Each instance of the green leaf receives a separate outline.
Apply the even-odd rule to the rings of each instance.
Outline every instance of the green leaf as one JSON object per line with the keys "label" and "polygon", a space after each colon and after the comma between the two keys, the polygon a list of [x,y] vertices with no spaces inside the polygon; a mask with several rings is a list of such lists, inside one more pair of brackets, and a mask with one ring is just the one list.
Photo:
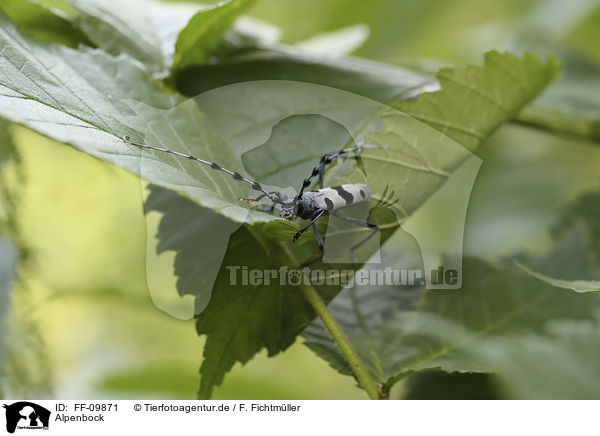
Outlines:
{"label": "green leaf", "polygon": [[293,48],[277,49],[243,48],[227,56],[219,57],[209,65],[192,66],[182,71],[175,77],[178,90],[186,95],[195,96],[208,90],[246,81],[271,80],[286,80],[312,83],[341,89],[382,102],[386,102],[395,99],[410,98],[421,92],[438,89],[438,84],[432,77],[402,68],[358,58],[324,58],[307,54]]}
{"label": "green leaf", "polygon": [[536,100],[535,104],[526,108],[517,115],[515,121],[522,124],[564,134],[568,134],[593,141],[600,142],[600,109],[597,102],[600,97],[600,66],[572,53],[561,53],[560,55],[565,65],[563,77],[553,86]]}
{"label": "green leaf", "polygon": [[[337,184],[363,182],[368,183],[374,197],[373,206],[387,193],[397,193],[397,202],[393,207],[399,220],[403,220],[414,212],[447,178],[469,155],[465,150],[425,125],[392,110],[384,109],[373,118],[383,125],[383,129],[366,135],[367,144],[380,146],[388,149],[362,150],[359,168],[353,163],[346,165],[340,164],[332,171],[327,173],[325,184],[331,186]],[[274,126],[267,142],[243,154],[242,160],[248,173],[261,182],[278,186],[294,186],[299,190],[301,181],[309,174],[325,152],[332,153],[345,147],[351,147],[354,143],[348,130],[338,123],[320,115],[298,115],[284,119]],[[411,180],[413,187],[410,191],[404,187],[404,180]],[[374,124],[371,119],[365,130]],[[381,225],[393,225],[389,222]]]}
{"label": "green leaf", "polygon": [[[549,131],[572,135],[577,138],[600,142],[600,108],[598,104],[600,97],[600,62],[597,45],[588,43],[600,39],[600,7],[589,4],[581,9],[574,9],[565,4],[564,14],[557,13],[555,18],[542,11],[532,15],[523,23],[525,28],[519,42],[537,52],[553,52],[564,65],[564,72],[560,80],[536,100],[535,104],[526,108],[514,118],[516,122]],[[531,25],[538,29],[532,35]],[[539,38],[539,34],[544,34],[545,38]]]}
{"label": "green leaf", "polygon": [[[190,23],[191,18],[204,15],[215,8],[206,6],[183,3],[173,3],[169,4],[148,0],[132,0],[124,4],[115,0],[69,0],[77,13],[73,21],[98,47],[115,56],[126,54],[142,62],[152,73],[155,78],[163,79],[168,75],[174,61],[176,46],[180,34],[184,29],[189,37],[195,36],[201,38],[191,49],[195,50],[202,46],[208,55],[217,46],[224,37],[238,41],[249,41],[260,43],[264,40],[268,41],[274,31],[273,27],[248,18],[234,23],[231,30],[225,35],[221,29],[208,29],[196,18],[196,24]],[[194,30],[206,32],[204,35],[194,34]]]}
{"label": "green leaf", "polygon": [[[260,82],[252,85],[234,85],[203,94],[196,101],[220,136],[235,150],[239,150],[248,172],[262,181],[292,182],[298,175],[294,173],[298,167],[311,166],[315,156],[324,151],[333,151],[347,137],[330,122],[320,119],[318,115],[291,117],[294,113],[327,115],[330,119],[346,126],[351,134],[365,130],[365,121],[377,114],[384,129],[367,134],[367,143],[393,146],[396,151],[369,150],[364,152],[363,161],[369,183],[376,195],[381,195],[387,186],[401,194],[396,213],[381,220],[392,225],[389,230],[397,228],[397,219],[411,215],[469,154],[434,129],[400,113],[388,109],[381,112],[378,106],[372,102],[329,90],[320,92],[317,105],[308,85],[285,83],[286,99],[280,98],[277,86],[270,82]],[[199,333],[208,335],[202,374],[200,397],[208,397],[214,385],[220,384],[226,372],[237,362],[245,362],[263,347],[272,355],[285,348],[313,317],[312,311],[293,304],[291,312],[301,315],[295,322],[287,315],[282,318],[280,306],[269,306],[269,298],[279,298],[279,288],[268,286],[235,288],[235,298],[242,306],[226,303],[232,294],[228,271],[222,269],[216,279],[209,304],[199,316]],[[231,236],[222,266],[244,265],[251,269],[264,269],[265,264],[274,269],[284,266],[276,256],[258,257],[265,249],[256,233],[264,238],[290,240],[294,228],[285,228],[279,223],[260,224],[256,221],[251,230],[242,228]],[[324,122],[318,129],[332,146],[318,151],[319,144],[311,142],[311,130],[317,123]],[[356,181],[361,175],[361,171],[339,172],[337,166],[333,171],[336,181]],[[341,289],[337,286],[329,289],[323,296],[328,301]],[[248,316],[238,318],[242,307],[250,301]],[[305,253],[295,251],[294,256],[298,261],[311,257]],[[403,180],[411,180],[411,189],[397,185]],[[272,324],[274,320],[283,319],[277,333]],[[277,112],[263,111],[278,101]],[[244,95],[246,104],[239,105],[239,95]],[[316,249],[313,238],[308,238],[312,251]],[[305,146],[300,150],[293,146],[298,141]],[[292,298],[289,292],[282,294],[284,299]],[[337,112],[325,110],[333,104]],[[239,322],[232,326],[230,320],[239,318]],[[346,364],[339,355],[338,366]],[[248,330],[257,333],[248,339]],[[275,119],[282,120],[271,129]],[[165,217],[174,212],[165,211]],[[300,140],[303,133],[308,137]]]}
{"label": "green leaf", "polygon": [[176,43],[176,51],[172,70],[174,73],[188,66],[196,64],[203,64],[208,58],[213,50],[217,48],[225,33],[233,23],[235,19],[245,12],[252,4],[255,0],[227,0],[209,8],[199,11],[191,19],[184,29],[180,33]]}
{"label": "green leaf", "polygon": [[[121,138],[126,135],[148,143],[208,158],[231,170],[242,170],[235,156],[251,143],[243,141],[225,145],[222,140],[238,127],[247,128],[235,116],[229,101],[225,100],[215,105],[212,99],[216,94],[204,95],[197,102],[191,101],[170,110],[179,99],[166,96],[152,82],[147,72],[127,57],[114,58],[99,50],[85,49],[75,51],[64,47],[39,45],[23,36],[4,18],[0,39],[5,48],[0,64],[7,74],[0,78],[0,113],[12,121],[23,124],[62,142],[70,143],[84,151],[138,173],[153,183],[181,191],[201,204],[219,211],[237,222],[255,222],[274,220],[272,216],[255,212],[249,213],[237,199],[249,196],[246,187],[225,174],[212,172],[209,168],[159,153],[144,153],[140,166],[139,150],[125,144]],[[257,95],[252,104],[259,104],[270,98],[287,101],[286,105],[281,105],[281,118],[296,113],[322,113],[332,118],[341,118],[354,129],[359,129],[368,115],[381,108],[372,102],[336,91],[307,87],[301,84],[287,84],[281,89],[277,83],[268,89],[269,84],[259,84],[246,91]],[[449,169],[457,165],[465,153],[441,135],[431,136],[434,131],[423,125],[417,129],[423,133],[409,139],[417,148],[419,141],[434,142],[449,150],[456,149],[454,157],[447,156]],[[272,125],[260,123],[258,118],[272,118],[273,114],[266,110],[273,102],[259,110],[253,105],[242,106],[235,102],[235,109],[243,111],[244,122],[254,117],[257,123],[247,131],[255,135],[268,134]],[[401,129],[412,123],[410,119],[386,114],[386,120],[392,130]],[[402,159],[397,155],[393,164],[403,171],[416,171]],[[431,192],[426,192],[444,179],[435,175],[429,179],[435,184],[423,188],[423,201]],[[201,111],[207,103],[210,107],[209,121]],[[395,140],[401,148],[407,147],[401,135]],[[232,118],[214,119],[224,113],[232,114]],[[121,80],[114,80],[116,70]],[[287,144],[288,150],[292,152],[293,144]]]}
{"label": "green leaf", "polygon": [[[297,177],[300,173],[294,166],[301,160],[305,169],[315,165],[323,152],[336,152],[336,141],[329,145],[330,134],[318,138],[312,136],[317,142],[308,150],[297,150],[301,144],[288,140],[290,133],[280,133],[291,127],[296,138],[314,127],[310,118],[292,125],[298,114],[317,114],[339,124],[358,139],[364,136],[367,142],[386,147],[380,150],[364,150],[361,155],[362,173],[353,164],[337,177],[328,179],[327,183],[354,183],[367,180],[373,194],[373,206],[386,192],[400,198],[394,207],[398,219],[383,224],[395,226],[424,202],[470,154],[461,147],[429,126],[372,101],[333,89],[286,82],[259,82],[238,84],[204,94],[169,111],[160,111],[138,105],[133,106],[143,125],[152,126],[145,138],[146,143],[205,158],[233,171],[250,172],[266,187],[273,181],[266,173],[280,173],[284,162],[274,157],[287,156],[292,160],[285,163]],[[205,206],[218,211],[237,222],[256,223],[276,220],[274,216],[258,212],[249,212],[238,199],[254,196],[248,186],[221,172],[216,172],[204,165],[155,152],[144,154],[141,175],[151,180],[150,175],[161,172],[162,186],[176,188]],[[405,191],[404,180],[411,178],[414,187],[402,197],[399,193]],[[287,186],[275,184],[270,190],[282,191]],[[244,95],[248,103],[239,105],[239,95]],[[254,165],[245,171],[240,166],[244,163]],[[245,158],[255,154],[254,163]],[[387,177],[386,173],[394,173],[394,178]],[[296,190],[301,181],[295,181]],[[289,178],[277,182],[293,181]],[[256,147],[256,152],[247,152]]]}
{"label": "green leaf", "polygon": [[411,400],[478,400],[501,399],[502,397],[496,385],[494,376],[489,374],[481,373],[446,373],[442,371],[436,371],[432,370],[416,374],[407,379],[403,393],[402,399]]}
{"label": "green leaf", "polygon": [[511,119],[517,112],[541,93],[558,76],[559,68],[558,60],[551,57],[544,63],[530,53],[526,53],[522,58],[507,52],[490,51],[485,54],[483,67],[468,66],[442,69],[436,74],[442,89],[434,93],[421,94],[416,101],[403,101],[391,104],[392,106],[426,123],[439,130],[470,150],[472,150],[496,129],[504,120]]}
{"label": "green leaf", "polygon": [[[255,179],[267,184],[281,186],[293,186],[299,189],[299,184],[310,173],[325,152],[335,152],[353,144],[352,136],[342,125],[326,117],[314,114],[306,114],[289,117],[279,122],[273,129],[272,134],[265,143],[244,153],[241,157],[246,171]],[[284,144],[294,144],[294,154],[289,148]],[[327,144],[325,150],[322,144]]]}
{"label": "green leaf", "polygon": [[[590,246],[597,263],[600,258],[600,220],[597,218],[600,217],[600,192],[591,191],[581,196],[569,209],[563,216],[561,220],[555,227],[553,231],[555,238],[559,238],[567,229],[578,226],[582,221],[588,230],[588,237],[590,241]],[[585,257],[585,253],[580,253],[576,258],[582,264],[581,259]]]}
{"label": "green leaf", "polygon": [[[552,289],[520,272],[509,263],[499,268],[474,260],[466,260],[464,273],[465,281],[462,291],[431,291],[423,296],[418,288],[358,288],[354,294],[346,290],[330,304],[330,308],[340,322],[375,379],[382,382],[387,390],[399,379],[415,371],[441,366],[454,371],[490,371],[489,362],[482,363],[465,353],[481,338],[523,331],[541,331],[548,318],[587,318],[595,309],[594,300],[574,299]],[[201,370],[202,378],[200,394],[202,398],[210,396],[213,385],[220,384],[225,374],[236,361],[247,362],[261,347],[267,347],[271,356],[284,349],[314,315],[292,287],[268,286],[231,286],[229,270],[219,271],[209,306],[198,317],[198,332],[208,335],[204,363]],[[241,229],[230,238],[223,266],[245,265],[250,269],[276,269],[280,267],[277,253],[261,258],[265,250],[253,234],[258,228],[251,232]],[[316,323],[303,333],[309,339],[310,347],[342,373],[349,374],[350,370],[326,331]],[[198,226],[196,233],[184,232],[179,239],[188,246],[199,245],[206,237]],[[588,244],[587,233],[575,232],[567,237],[570,247]],[[328,302],[338,291],[335,286],[320,290]],[[181,209],[173,208],[164,214],[174,224]],[[395,258],[386,263],[385,258],[380,268],[407,264]],[[419,298],[426,303],[422,311],[414,312],[416,302]],[[570,257],[568,252],[561,258],[548,266],[566,265],[564,257]],[[408,240],[395,241],[395,246],[410,247]],[[174,225],[169,230],[166,225],[162,231],[172,235],[178,228]],[[194,256],[188,255],[189,263],[199,258],[197,249]],[[202,216],[203,210],[195,206],[198,210],[188,215]],[[260,234],[273,236],[265,227]],[[273,320],[279,320],[277,329],[273,324]],[[248,331],[253,332],[251,342],[248,336]],[[275,306],[272,299],[279,301]]]}
{"label": "green leaf", "polygon": [[[6,16],[0,12],[0,45],[4,48],[0,57],[0,67],[4,73],[0,78],[0,113],[7,119],[24,125],[61,142],[68,143],[90,154],[139,173],[139,151],[125,145],[121,137],[128,135],[134,138],[140,136],[135,120],[135,114],[125,100],[140,102],[159,108],[168,108],[173,106],[178,99],[163,94],[140,65],[127,57],[114,58],[99,50],[83,48],[77,51],[65,47],[42,45],[20,34]],[[148,175],[150,180],[160,184],[159,175]]]}
{"label": "green leaf", "polygon": [[[200,369],[201,377],[199,398],[205,399],[210,397],[214,386],[221,384],[224,376],[236,362],[246,363],[261,349],[266,348],[271,356],[290,346],[305,323],[310,312],[300,293],[287,286],[280,286],[279,282],[266,286],[231,285],[229,271],[222,270],[217,278],[209,305],[197,318],[197,333],[207,335],[207,340],[204,350],[204,360]],[[243,265],[251,269],[263,269],[272,262],[261,245],[252,233],[242,227],[231,238],[229,248],[226,253],[223,265],[239,266]]]}
{"label": "green leaf", "polygon": [[[407,287],[356,286],[343,291],[328,307],[342,325],[372,377],[387,390],[404,377],[428,369],[442,369],[449,372],[497,372],[497,356],[503,353],[502,344],[506,341],[510,353],[519,349],[523,359],[536,363],[537,367],[543,366],[545,355],[537,355],[535,350],[528,351],[518,342],[521,335],[540,336],[544,342],[548,337],[548,321],[594,319],[600,306],[600,295],[592,293],[579,294],[563,292],[523,272],[508,260],[495,265],[467,257],[463,262],[463,285],[461,290],[424,290]],[[593,212],[597,205],[587,196],[564,215],[569,218],[562,222],[552,250],[542,259],[518,255],[519,261],[562,274],[591,276],[600,274],[600,265],[595,253],[596,223]],[[351,374],[335,345],[319,321],[315,321],[303,332],[307,346],[341,373]],[[398,261],[398,255],[411,248],[404,240],[393,240],[383,248],[381,269],[387,267],[396,268],[407,263]],[[573,216],[573,211],[580,211],[585,207],[587,212]]]}
{"label": "green leaf", "polygon": [[[355,288],[343,292],[328,306],[342,325],[374,380],[389,390],[396,382],[417,371],[440,368],[446,371],[473,372],[493,371],[493,358],[473,359],[469,351],[491,337],[516,335],[523,331],[533,333],[542,331],[548,319],[590,318],[600,305],[600,300],[593,294],[576,295],[558,292],[508,266],[497,268],[472,259],[465,259],[463,263],[463,286],[461,290],[431,291],[424,293],[422,306],[415,310],[414,301],[420,293],[392,287],[384,287],[374,290]],[[349,374],[349,369],[329,336],[318,320],[303,332],[307,345],[318,355],[328,361],[333,368],[344,374]]]}
{"label": "green leaf", "polygon": [[582,321],[562,320],[551,320],[543,334],[524,334],[518,336],[494,337],[479,342],[476,347],[469,347],[472,360],[485,360],[490,370],[494,372],[498,387],[506,396],[516,399],[592,399],[596,400],[600,398],[600,357],[598,351],[600,344],[600,319],[594,319]]}
{"label": "green leaf", "polygon": [[262,45],[269,46],[277,44],[281,37],[282,31],[280,27],[272,23],[264,21],[245,15],[236,19],[231,28],[224,36],[223,46],[219,48],[215,54],[217,56],[229,50],[236,50],[240,47]]}
{"label": "green leaf", "polygon": [[[431,93],[425,92],[440,88],[431,78],[399,68],[373,62],[354,59],[327,60],[303,54],[291,48],[283,50],[265,50],[248,48],[219,59],[213,64],[191,68],[178,76],[177,87],[187,95],[195,95],[210,89],[232,83],[253,80],[296,80],[336,87],[386,103],[434,127],[464,146],[472,150],[504,121],[511,118],[524,106],[532,100],[557,77],[559,69],[557,61],[552,57],[544,63],[528,52],[522,58],[509,53],[490,52],[485,55],[484,67],[468,66],[442,69],[436,76],[444,90]],[[417,94],[419,98],[415,101],[402,101]]]}
{"label": "green leaf", "polygon": [[[272,229],[276,223],[256,224],[252,226],[242,226],[227,220],[223,216],[207,210],[171,191],[153,187],[146,206],[148,210],[158,210],[164,214],[159,227],[160,251],[173,250],[177,252],[175,266],[180,286],[179,291],[197,295],[197,330],[200,335],[207,335],[201,374],[200,398],[209,398],[214,387],[221,384],[225,375],[236,362],[245,363],[265,347],[271,356],[283,351],[292,344],[299,333],[316,315],[295,286],[289,285],[281,286],[279,277],[268,285],[256,286],[244,284],[241,267],[262,271],[276,269],[286,275],[289,267],[285,260],[289,249],[296,256],[307,256],[306,247],[298,247],[290,242],[293,231],[285,235],[285,246],[279,241],[269,239],[274,237]],[[339,292],[340,284],[325,285],[317,287],[323,298],[328,302]],[[327,271],[334,268],[352,271],[347,265],[325,265],[319,267]],[[382,239],[387,238],[395,229],[388,229],[383,232]],[[214,268],[213,262],[219,262],[221,267]],[[311,241],[310,249],[314,250],[315,242]],[[206,285],[207,280],[213,281]]]}
{"label": "green leaf", "polygon": [[98,47],[115,56],[127,54],[143,63],[156,77],[163,78],[167,75],[173,61],[176,40],[180,31],[185,28],[189,21],[197,12],[200,6],[183,4],[165,5],[159,2],[143,0],[132,0],[125,3],[115,0],[68,0],[78,13],[76,23],[94,43]]}
{"label": "green leaf", "polygon": [[[150,189],[150,194],[145,203],[146,214],[152,211],[162,212],[164,216],[159,225],[158,234],[160,240],[157,250],[157,254],[170,250],[177,253],[175,260],[175,273],[178,279],[177,286],[180,295],[196,295],[196,313],[200,313],[208,302],[211,290],[223,259],[230,235],[238,228],[239,224],[224,218],[220,215],[208,209],[198,207],[196,203],[181,197],[175,192],[152,185]],[[201,255],[203,250],[198,247],[207,247],[210,252],[205,256]]]}
{"label": "green leaf", "polygon": [[[586,275],[584,269],[594,269],[588,265],[600,264],[600,224],[598,220],[600,213],[600,193],[592,192],[584,195],[575,203],[555,226],[553,232],[555,238],[571,241],[568,237],[570,232],[583,226],[587,231],[585,237],[589,242],[589,253],[585,250],[573,250],[574,242],[554,249],[571,250],[573,254],[570,264],[570,275],[579,279],[562,279],[554,278],[549,274],[556,274],[555,270],[549,268],[545,265],[539,266],[547,271],[547,274],[531,268],[516,260],[514,262],[520,269],[534,277],[553,286],[573,290],[580,293],[593,292],[600,292],[600,280],[580,279]],[[594,271],[596,276],[600,274]]]}
{"label": "green leaf", "polygon": [[318,34],[307,40],[297,43],[295,47],[308,54],[319,56],[340,56],[348,55],[362,46],[369,36],[370,32],[369,27],[363,24],[346,27],[335,31]]}
{"label": "green leaf", "polygon": [[[561,110],[556,107],[545,106],[541,104],[534,104],[521,111],[515,119],[517,123],[554,132],[561,134],[568,134],[598,142],[600,141],[600,117],[592,117],[563,110]],[[585,93],[585,99],[593,100],[596,93],[595,87],[600,91],[599,83],[591,83],[587,87],[580,82],[574,86],[581,87],[582,94]]]}
{"label": "green leaf", "polygon": [[71,18],[62,11],[49,7],[35,0],[3,0],[0,7],[10,18],[14,22],[22,29],[39,40],[56,42],[62,44],[72,47],[76,47],[80,43],[91,45],[91,44],[84,34],[71,22]]}
{"label": "green leaf", "polygon": [[519,262],[515,260],[515,264],[523,271],[540,280],[557,287],[574,290],[574,291],[582,293],[591,292],[600,292],[600,281],[574,280],[566,280],[554,278],[545,275],[535,271],[523,265]]}
{"label": "green leaf", "polygon": [[600,36],[600,6],[595,5],[595,8],[591,9],[589,13],[585,14],[583,19],[579,22],[565,35],[564,39],[566,43],[570,48],[574,48],[586,58],[593,62],[600,67],[600,50],[596,44],[590,44],[590,41],[597,40]]}
{"label": "green leaf", "polygon": [[[76,51],[65,47],[42,45],[22,36],[4,16],[0,14],[0,68],[4,73],[0,78],[0,114],[11,120],[140,174],[149,181],[180,192],[196,202],[239,224],[245,222],[231,237],[208,305],[198,319],[198,331],[208,336],[202,372],[201,395],[206,397],[236,362],[245,362],[263,347],[274,354],[287,347],[315,316],[297,292],[276,285],[230,287],[228,265],[245,265],[256,268],[292,266],[311,256],[316,249],[314,239],[307,234],[302,243],[291,246],[289,239],[297,225],[283,223],[271,215],[247,211],[236,198],[249,194],[247,188],[226,174],[162,153],[142,153],[122,141],[123,136],[216,161],[232,170],[242,170],[240,155],[267,141],[279,121],[298,114],[319,114],[343,125],[352,135],[391,148],[387,150],[370,150],[363,155],[363,171],[341,165],[332,170],[338,180],[357,180],[366,173],[376,201],[390,187],[400,198],[393,213],[383,215],[381,221],[391,223],[382,236],[383,241],[397,228],[398,221],[415,211],[470,154],[442,133],[415,119],[366,99],[334,89],[296,83],[266,82],[236,85],[204,94],[195,101],[175,106],[181,98],[167,96],[154,84],[148,72],[128,56],[113,57],[100,50],[84,49]],[[549,71],[529,69],[525,82],[531,88],[540,88]],[[340,290],[339,284],[318,288],[325,301],[330,301]],[[529,58],[511,58],[516,71],[534,62]],[[490,118],[476,105],[471,108],[472,119]],[[178,271],[192,271],[193,260],[187,254],[178,260],[189,266]],[[190,253],[189,246],[166,242],[162,245]],[[282,151],[296,153],[293,144],[281,144]],[[458,98],[455,109],[465,111],[464,99]],[[394,89],[412,90],[413,83],[398,86]],[[495,70],[497,66],[487,65],[475,71]],[[379,69],[374,77],[385,78],[385,70]],[[497,91],[497,85],[489,80],[489,88]],[[390,90],[385,79],[380,89]],[[522,104],[523,98],[505,104]],[[342,233],[327,236],[346,239]],[[290,250],[292,258],[280,256]],[[498,124],[506,119],[498,117],[493,120]],[[240,104],[240,95],[244,95],[244,104]],[[168,219],[175,225],[181,221]],[[470,69],[458,68],[470,74]],[[345,63],[338,61],[338,69]]]}

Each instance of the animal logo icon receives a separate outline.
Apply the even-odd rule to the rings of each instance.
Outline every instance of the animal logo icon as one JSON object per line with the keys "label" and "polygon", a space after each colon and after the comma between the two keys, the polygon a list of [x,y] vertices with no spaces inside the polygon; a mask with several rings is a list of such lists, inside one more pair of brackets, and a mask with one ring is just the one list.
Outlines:
{"label": "animal logo icon", "polygon": [[48,429],[51,412],[45,408],[34,403],[22,401],[8,405],[4,405],[6,416],[6,428],[9,433],[14,433],[17,428],[22,429]]}

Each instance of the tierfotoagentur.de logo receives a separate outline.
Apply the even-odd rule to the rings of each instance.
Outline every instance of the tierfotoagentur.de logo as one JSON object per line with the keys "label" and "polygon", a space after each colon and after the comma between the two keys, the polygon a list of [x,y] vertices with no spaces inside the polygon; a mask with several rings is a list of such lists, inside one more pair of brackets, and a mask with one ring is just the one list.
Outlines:
{"label": "tierfotoagentur.de logo", "polygon": [[[251,269],[246,266],[225,266],[229,273],[229,285],[234,286],[256,286],[278,284],[282,286],[289,285],[340,285],[345,288],[355,286],[379,285],[398,286],[425,286],[426,271],[419,269],[396,269],[389,267],[366,269],[355,271],[351,269],[344,270],[332,269],[325,270],[304,268],[300,269],[290,269],[285,266],[275,269]],[[444,265],[428,272],[429,282],[435,285],[445,284],[454,285],[458,283],[460,273],[456,270],[444,268]]]}
{"label": "tierfotoagentur.de logo", "polygon": [[6,418],[6,430],[11,434],[15,432],[15,430],[31,430],[48,429],[51,412],[45,408],[34,403],[22,401],[9,405],[4,405]]}

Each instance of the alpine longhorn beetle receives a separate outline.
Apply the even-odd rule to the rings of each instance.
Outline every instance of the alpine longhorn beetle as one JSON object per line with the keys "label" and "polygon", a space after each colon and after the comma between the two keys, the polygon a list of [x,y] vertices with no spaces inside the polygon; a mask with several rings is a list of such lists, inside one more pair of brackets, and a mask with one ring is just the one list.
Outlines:
{"label": "alpine longhorn beetle", "polygon": [[[325,247],[323,239],[316,226],[316,221],[321,217],[329,214],[337,218],[373,230],[370,234],[349,249],[353,252],[369,240],[378,230],[378,225],[365,220],[339,215],[339,209],[355,204],[371,200],[372,194],[368,184],[345,184],[337,186],[324,188],[323,183],[326,168],[335,158],[359,160],[361,151],[365,149],[390,149],[382,146],[367,145],[362,142],[353,147],[343,149],[335,153],[326,154],[322,155],[318,165],[314,167],[310,175],[304,179],[298,194],[291,197],[277,191],[267,192],[260,183],[247,178],[238,173],[222,167],[216,163],[207,161],[194,156],[159,147],[132,142],[128,136],[122,137],[126,143],[139,148],[163,152],[198,162],[209,166],[214,170],[226,172],[236,180],[249,184],[252,189],[261,193],[257,198],[239,198],[245,202],[257,202],[266,197],[270,199],[272,203],[271,212],[277,204],[281,209],[280,218],[292,221],[297,217],[311,221],[295,234],[293,238],[294,243],[306,230],[312,227],[316,237],[320,252],[319,256],[300,265],[301,269],[322,259],[325,254]],[[312,179],[318,176],[319,189],[315,191],[304,192],[311,184]],[[380,200],[378,205],[383,204],[390,206],[400,199],[393,201]],[[382,196],[386,195],[387,188]]]}

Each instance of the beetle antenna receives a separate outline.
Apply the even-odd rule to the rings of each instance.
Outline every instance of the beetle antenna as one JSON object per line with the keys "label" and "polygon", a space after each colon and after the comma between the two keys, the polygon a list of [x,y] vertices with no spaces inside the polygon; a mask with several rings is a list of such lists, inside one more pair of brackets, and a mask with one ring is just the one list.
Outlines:
{"label": "beetle antenna", "polygon": [[128,136],[122,137],[123,141],[138,148],[162,152],[192,160],[209,166],[215,170],[222,171],[232,176],[236,180],[244,182],[250,185],[254,191],[258,191],[262,193],[261,198],[267,196],[272,202],[277,202],[271,193],[264,190],[260,183],[251,180],[241,175],[237,172],[231,171],[215,163],[204,160],[191,155],[178,152],[164,148],[142,144],[131,141]]}

